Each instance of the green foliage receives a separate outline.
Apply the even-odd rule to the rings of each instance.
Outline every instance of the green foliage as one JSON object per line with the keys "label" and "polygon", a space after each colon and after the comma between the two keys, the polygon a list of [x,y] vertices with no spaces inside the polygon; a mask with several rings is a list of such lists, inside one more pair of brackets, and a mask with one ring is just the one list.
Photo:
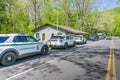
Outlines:
{"label": "green foliage", "polygon": [[116,0],[118,1],[119,4],[120,2],[120,0]]}
{"label": "green foliage", "polygon": [[115,18],[115,26],[116,26],[115,30],[115,34],[116,36],[120,36],[120,15],[116,16],[115,16],[114,20]]}
{"label": "green foliage", "polygon": [[[31,0],[8,0],[9,1],[4,0],[0,0],[0,33],[19,33],[26,32],[32,35],[34,35],[33,34],[32,30],[36,27],[34,26],[37,25],[37,27],[46,23],[51,23],[61,25],[65,25],[78,30],[82,29],[84,31],[94,34],[98,32],[111,33],[120,36],[120,15],[119,17],[120,11],[120,7],[115,8],[101,12],[98,11],[97,8],[91,10],[92,7],[93,9],[94,1],[96,0],[86,0],[84,6],[81,8],[80,9],[79,4],[83,6],[83,3],[79,2],[81,0],[77,0],[79,3],[77,5],[76,0],[35,0],[38,2],[36,4],[35,1]],[[34,6],[30,4],[30,1],[32,2],[33,1]],[[36,25],[35,23],[34,21],[36,21]],[[37,7],[36,9],[34,8]],[[36,14],[36,19],[35,17]],[[60,1],[60,3],[58,2]],[[36,10],[37,8],[37,12]]]}
{"label": "green foliage", "polygon": [[0,33],[18,33],[21,32],[19,33],[26,32],[30,31],[28,27],[29,23],[29,20],[28,15],[22,8],[19,4],[21,3],[17,0],[16,1],[12,0],[11,2],[5,2],[4,0],[3,4],[5,5],[1,5],[0,8],[1,9],[0,12],[1,16],[0,14]]}

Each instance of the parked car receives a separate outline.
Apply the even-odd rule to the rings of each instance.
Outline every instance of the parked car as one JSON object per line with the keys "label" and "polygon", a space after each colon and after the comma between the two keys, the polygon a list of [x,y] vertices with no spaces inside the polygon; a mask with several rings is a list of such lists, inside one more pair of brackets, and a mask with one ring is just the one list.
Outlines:
{"label": "parked car", "polygon": [[66,35],[68,36],[59,35],[57,36],[52,36],[50,40],[50,47],[53,48],[68,48],[70,46],[75,46],[75,44],[72,36]]}
{"label": "parked car", "polygon": [[105,37],[106,36],[102,33],[99,33],[97,34],[100,40],[104,39]]}
{"label": "parked car", "polygon": [[84,35],[77,35],[79,36],[75,36],[74,39],[75,44],[86,44],[87,43],[87,39],[84,37],[82,36]]}
{"label": "parked car", "polygon": [[112,38],[112,36],[111,35],[107,35],[106,38],[106,40],[111,40]]}
{"label": "parked car", "polygon": [[91,35],[89,38],[89,40],[95,41],[99,40],[99,39],[98,35]]}
{"label": "parked car", "polygon": [[9,65],[13,64],[16,60],[17,59],[22,58],[26,56],[37,54],[47,54],[48,50],[48,46],[44,43],[41,41],[39,43],[36,39],[31,36],[22,34],[0,34],[0,60],[1,64],[5,65]]}

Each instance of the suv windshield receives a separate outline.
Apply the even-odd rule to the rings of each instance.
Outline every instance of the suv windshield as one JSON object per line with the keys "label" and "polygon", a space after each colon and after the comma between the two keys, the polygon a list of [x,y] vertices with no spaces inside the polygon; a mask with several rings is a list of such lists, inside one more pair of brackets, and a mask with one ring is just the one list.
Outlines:
{"label": "suv windshield", "polygon": [[1,36],[3,37],[0,37],[0,43],[4,43],[9,37],[5,36]]}
{"label": "suv windshield", "polygon": [[51,39],[64,39],[66,37],[62,36],[52,36]]}

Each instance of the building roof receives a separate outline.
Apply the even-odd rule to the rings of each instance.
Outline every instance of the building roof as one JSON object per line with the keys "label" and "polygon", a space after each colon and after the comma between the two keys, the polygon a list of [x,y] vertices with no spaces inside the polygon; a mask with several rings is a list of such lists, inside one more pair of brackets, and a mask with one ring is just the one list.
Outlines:
{"label": "building roof", "polygon": [[58,27],[58,29],[62,29],[68,32],[76,34],[89,34],[89,33],[82,31],[77,30],[69,27],[57,25],[55,24],[45,24],[33,30],[34,32],[40,29],[45,26],[57,27],[56,28]]}

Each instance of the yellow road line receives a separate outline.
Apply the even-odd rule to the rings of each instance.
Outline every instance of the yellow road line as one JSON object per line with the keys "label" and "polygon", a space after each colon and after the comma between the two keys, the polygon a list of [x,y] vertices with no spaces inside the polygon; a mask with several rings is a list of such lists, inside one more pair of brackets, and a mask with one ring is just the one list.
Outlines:
{"label": "yellow road line", "polygon": [[116,69],[115,62],[114,49],[114,43],[112,39],[110,49],[110,53],[108,61],[107,71],[106,76],[106,80],[111,80],[110,77],[111,79],[110,75],[111,69],[111,64],[112,66],[112,79],[115,80],[116,80],[117,76],[116,78]]}
{"label": "yellow road line", "polygon": [[113,75],[112,73],[113,80],[116,80],[116,72],[115,59],[114,51],[113,49],[113,54],[112,65]]}
{"label": "yellow road line", "polygon": [[110,80],[110,76],[111,64],[112,52],[111,53],[112,50],[110,48],[110,54],[108,60],[108,64],[106,76],[106,80]]}

